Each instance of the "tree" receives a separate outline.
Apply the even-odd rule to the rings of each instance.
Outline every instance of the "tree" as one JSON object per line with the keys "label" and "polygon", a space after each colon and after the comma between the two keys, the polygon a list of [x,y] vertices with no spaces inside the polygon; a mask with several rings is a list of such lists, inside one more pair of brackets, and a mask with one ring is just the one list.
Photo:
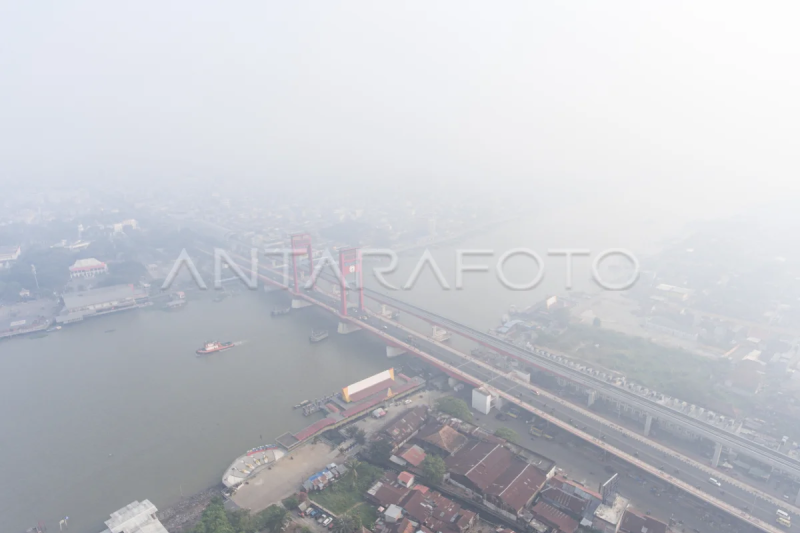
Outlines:
{"label": "tree", "polygon": [[436,404],[438,410],[453,417],[457,418],[468,423],[472,421],[472,414],[467,404],[462,400],[458,398],[448,396],[439,399]]}
{"label": "tree", "polygon": [[364,429],[358,428],[355,432],[353,436],[352,436],[357,444],[362,445],[366,443],[367,437],[366,433]]}
{"label": "tree", "polygon": [[361,518],[357,515],[353,514],[346,514],[339,517],[334,520],[332,529],[333,533],[355,533],[361,530],[362,524]]}
{"label": "tree", "polygon": [[296,495],[291,495],[293,496],[288,497],[282,501],[284,507],[289,510],[296,510],[299,505],[300,501]]}
{"label": "tree", "polygon": [[290,514],[288,510],[277,505],[272,505],[260,513],[257,522],[260,527],[259,529],[264,529],[274,533],[280,533],[288,523],[290,518]]}
{"label": "tree", "polygon": [[248,510],[243,509],[239,509],[234,511],[227,511],[227,517],[234,531],[238,533],[255,533],[256,529],[253,517]]}
{"label": "tree", "polygon": [[519,436],[516,431],[506,427],[502,427],[495,430],[494,435],[505,440],[513,443],[518,441]]}
{"label": "tree", "polygon": [[393,451],[393,446],[387,439],[380,439],[379,440],[373,441],[368,450],[367,455],[373,462],[380,463],[388,462]]}
{"label": "tree", "polygon": [[423,476],[426,482],[432,485],[439,485],[443,482],[443,478],[446,472],[446,465],[443,459],[436,455],[427,455],[422,463]]}
{"label": "tree", "polygon": [[358,477],[358,469],[361,465],[360,461],[354,459],[350,464],[350,473],[352,481],[352,487],[355,491],[357,487]]}
{"label": "tree", "polygon": [[338,517],[334,520],[332,529],[333,533],[355,533],[356,530],[355,525],[355,520],[349,515],[345,515]]}
{"label": "tree", "polygon": [[233,527],[230,523],[227,513],[225,511],[222,499],[218,497],[214,497],[203,512],[200,520],[193,529],[193,533],[236,533]]}
{"label": "tree", "polygon": [[359,429],[356,425],[351,425],[347,427],[343,431],[346,436],[350,438],[354,438],[356,433],[360,430]]}

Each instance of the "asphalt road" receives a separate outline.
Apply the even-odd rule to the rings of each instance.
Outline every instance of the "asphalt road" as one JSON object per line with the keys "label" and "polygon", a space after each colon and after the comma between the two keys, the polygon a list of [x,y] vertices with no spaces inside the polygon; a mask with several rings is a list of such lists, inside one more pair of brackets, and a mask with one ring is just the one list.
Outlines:
{"label": "asphalt road", "polygon": [[[664,456],[644,441],[631,439],[609,426],[590,418],[562,403],[555,405],[545,399],[529,394],[515,382],[503,376],[500,372],[490,373],[485,368],[469,363],[429,342],[417,339],[419,348],[445,362],[455,366],[483,381],[490,382],[491,386],[512,394],[522,393],[522,400],[565,421],[573,420],[574,425],[596,437],[602,437],[609,444],[657,467],[663,467],[665,471],[726,502],[750,513],[769,523],[775,523],[776,507],[749,492],[723,482],[721,488],[709,483],[709,475],[686,462],[677,454]],[[650,495],[649,488],[644,490],[630,486],[630,493],[636,495],[633,501],[639,509],[653,511],[654,516],[669,518],[667,510],[677,504],[681,505],[682,513],[694,510],[694,517],[690,520],[697,525],[689,525],[689,518],[684,514],[683,521],[691,532],[692,526],[702,531],[709,531],[709,527],[720,527],[730,532],[731,526],[722,524],[742,523],[732,520],[730,516],[685,494],[675,492],[670,495],[662,494],[661,499],[671,496],[675,499],[669,507],[655,505],[659,498],[654,499],[650,504],[646,501]],[[399,327],[387,325],[385,332],[403,340],[408,334]],[[573,441],[577,444],[581,440],[560,430],[559,440]],[[577,459],[571,455],[560,460],[554,455],[549,456],[561,464],[569,465]],[[800,516],[794,516],[793,525],[788,531],[800,531]],[[528,439],[527,428],[516,429],[524,435]],[[742,525],[742,531],[752,530],[748,526]],[[580,474],[588,479],[590,471]],[[625,425],[621,419],[618,425]],[[530,418],[527,413],[522,418]],[[656,512],[661,506],[662,512]],[[712,522],[719,526],[711,526]]]}
{"label": "asphalt road", "polygon": [[[579,411],[572,409],[568,403],[560,402],[552,415],[566,421],[572,419],[575,425],[594,436],[601,437],[609,444],[654,466],[663,467],[664,471],[740,509],[746,509],[755,516],[769,523],[775,523],[775,513],[777,507],[757,497],[755,493],[724,482],[718,487],[709,482],[708,474],[687,462],[677,454],[663,455],[652,447],[643,439],[634,440],[616,430],[605,421],[601,422],[588,417]],[[470,363],[430,342],[417,338],[414,345],[442,361],[458,367],[463,371],[471,374],[483,381],[491,381],[491,386],[508,393],[515,394],[526,391],[519,384],[498,373],[494,374],[486,369]],[[541,409],[550,411],[554,406],[549,404],[545,407],[546,400],[527,394],[522,394],[521,399]],[[386,333],[399,339],[406,339],[407,332],[396,326],[389,324],[382,326]],[[338,300],[315,291],[314,297],[336,309]],[[729,520],[722,513],[708,506],[708,515],[724,522]],[[800,516],[794,516],[795,520],[792,530],[800,530],[798,523]],[[697,528],[706,532],[708,525],[704,528]],[[578,439],[570,435],[569,439]]]}

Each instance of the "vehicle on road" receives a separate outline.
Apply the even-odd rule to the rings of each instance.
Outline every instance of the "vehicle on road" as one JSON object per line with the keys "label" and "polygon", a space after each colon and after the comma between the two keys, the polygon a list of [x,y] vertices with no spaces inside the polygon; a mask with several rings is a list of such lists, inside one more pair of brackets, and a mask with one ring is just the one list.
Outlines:
{"label": "vehicle on road", "polygon": [[709,477],[708,482],[718,487],[721,487],[722,485],[719,481],[714,478],[710,478]]}

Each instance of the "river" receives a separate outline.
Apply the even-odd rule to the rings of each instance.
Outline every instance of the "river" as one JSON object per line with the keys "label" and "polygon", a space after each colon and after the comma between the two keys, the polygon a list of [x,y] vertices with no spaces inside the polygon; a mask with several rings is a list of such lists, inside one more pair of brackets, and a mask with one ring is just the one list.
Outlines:
{"label": "river", "polygon": [[[269,318],[275,295],[244,293],[216,304],[209,299],[191,301],[185,309],[175,312],[145,309],[90,320],[37,339],[19,338],[0,343],[0,414],[3,442],[0,457],[0,531],[20,532],[42,519],[51,531],[61,517],[70,516],[70,531],[99,532],[109,513],[136,499],[150,498],[159,508],[218,482],[229,462],[248,448],[272,441],[284,431],[300,429],[310,422],[291,406],[304,399],[317,397],[387,368],[381,347],[350,336],[312,345],[307,340],[310,329],[334,323],[316,310],[305,310],[302,317]],[[194,352],[206,338],[247,341],[233,350],[198,358]]]}
{"label": "river", "polygon": [[[0,530],[17,532],[44,520],[52,532],[61,517],[70,516],[70,531],[84,533],[98,532],[109,513],[136,499],[149,499],[162,509],[181,497],[216,484],[231,460],[247,448],[273,441],[280,433],[299,429],[310,423],[291,405],[335,390],[389,367],[381,346],[361,335],[333,336],[326,342],[311,346],[307,339],[311,327],[335,327],[332,319],[311,308],[289,317],[270,319],[269,311],[280,295],[247,292],[215,304],[210,297],[192,299],[185,309],[174,312],[145,309],[90,320],[37,339],[21,338],[0,342],[0,414],[2,445],[0,452]],[[484,328],[495,324],[511,303],[524,307],[547,294],[564,293],[565,258],[545,257],[549,248],[589,248],[594,255],[607,248],[628,248],[639,256],[654,251],[662,240],[681,226],[654,222],[645,216],[611,219],[598,212],[554,210],[432,251],[452,287],[454,283],[455,249],[494,249],[489,265],[510,248],[529,247],[544,257],[546,269],[544,280],[534,291],[516,292],[502,288],[494,273],[465,273],[463,290],[441,290],[430,272],[423,273],[414,289],[394,295],[428,307],[442,314]],[[199,359],[193,351],[209,339],[247,341],[242,347]],[[520,257],[508,261],[507,276],[516,282],[530,280],[535,269],[528,259]],[[591,289],[589,258],[575,259],[574,288]],[[406,255],[391,281],[402,286],[422,252]],[[368,275],[366,284],[377,286]]]}

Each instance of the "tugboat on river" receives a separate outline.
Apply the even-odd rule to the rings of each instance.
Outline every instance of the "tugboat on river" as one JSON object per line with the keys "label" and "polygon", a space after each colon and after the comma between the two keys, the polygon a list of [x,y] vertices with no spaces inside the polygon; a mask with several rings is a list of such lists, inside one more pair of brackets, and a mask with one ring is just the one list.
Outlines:
{"label": "tugboat on river", "polygon": [[291,311],[291,307],[281,308],[277,308],[276,306],[271,312],[271,316],[275,317],[276,316],[288,315]]}
{"label": "tugboat on river", "polygon": [[202,348],[195,351],[199,355],[204,355],[226,350],[234,347],[237,345],[233,342],[225,342],[221,343],[217,341],[207,341]]}

